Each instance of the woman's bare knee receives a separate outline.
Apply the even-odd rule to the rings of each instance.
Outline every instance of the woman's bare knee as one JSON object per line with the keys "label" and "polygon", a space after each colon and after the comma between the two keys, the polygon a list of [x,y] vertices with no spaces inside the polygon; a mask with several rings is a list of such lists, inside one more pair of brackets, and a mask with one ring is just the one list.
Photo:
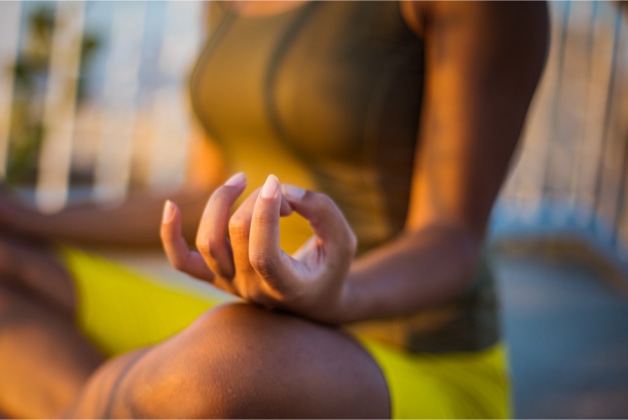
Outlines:
{"label": "woman's bare knee", "polygon": [[366,352],[349,337],[336,330],[314,324],[294,316],[272,312],[249,305],[234,304],[215,308],[204,315],[182,333],[155,348],[144,356],[130,374],[123,386],[132,415],[156,417],[218,417],[222,418],[245,417],[387,417],[390,411],[386,384],[376,364]]}

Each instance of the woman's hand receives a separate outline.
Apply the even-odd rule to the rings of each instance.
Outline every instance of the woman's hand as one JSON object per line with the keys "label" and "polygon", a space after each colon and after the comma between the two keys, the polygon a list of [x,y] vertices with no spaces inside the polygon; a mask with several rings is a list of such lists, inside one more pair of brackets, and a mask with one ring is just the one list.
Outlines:
{"label": "woman's hand", "polygon": [[[181,235],[181,215],[174,203],[166,202],[161,230],[162,243],[170,262],[176,269],[213,284],[223,290],[260,305],[285,309],[317,321],[334,323],[337,311],[341,310],[345,280],[356,249],[356,238],[340,211],[328,196],[284,184],[283,193],[276,176],[270,175],[263,187],[250,195],[229,219],[230,208],[245,189],[247,179],[239,173],[217,189],[208,202],[199,226],[196,242],[198,251],[190,250]],[[291,257],[279,248],[279,216],[288,214],[294,210],[310,222],[314,235]]]}

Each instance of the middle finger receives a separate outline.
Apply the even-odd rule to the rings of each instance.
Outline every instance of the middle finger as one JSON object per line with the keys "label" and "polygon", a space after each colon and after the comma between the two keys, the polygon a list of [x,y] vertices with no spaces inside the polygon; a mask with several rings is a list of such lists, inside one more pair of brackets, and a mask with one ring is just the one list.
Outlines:
{"label": "middle finger", "polygon": [[200,221],[196,239],[197,248],[212,271],[225,279],[232,279],[235,273],[231,246],[227,237],[227,227],[230,209],[235,202],[245,189],[247,181],[244,173],[238,173],[230,178],[226,183],[214,192],[208,201]]}

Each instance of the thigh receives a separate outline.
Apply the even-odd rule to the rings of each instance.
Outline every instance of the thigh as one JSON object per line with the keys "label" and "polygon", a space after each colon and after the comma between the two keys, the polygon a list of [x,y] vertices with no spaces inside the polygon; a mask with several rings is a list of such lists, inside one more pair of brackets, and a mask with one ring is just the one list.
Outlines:
{"label": "thigh", "polygon": [[[380,368],[367,351],[350,336],[336,329],[318,325],[291,315],[270,311],[246,304],[228,304],[207,312],[183,332],[147,352],[125,375],[113,396],[110,415],[126,417],[143,417],[230,418],[234,417],[275,418],[384,418],[390,416],[390,402],[387,385]],[[98,416],[106,413],[92,413]]]}
{"label": "thigh", "polygon": [[76,309],[76,293],[70,275],[52,249],[46,244],[32,241],[6,234],[0,234],[0,281],[10,286],[18,289],[51,308],[71,318]]}

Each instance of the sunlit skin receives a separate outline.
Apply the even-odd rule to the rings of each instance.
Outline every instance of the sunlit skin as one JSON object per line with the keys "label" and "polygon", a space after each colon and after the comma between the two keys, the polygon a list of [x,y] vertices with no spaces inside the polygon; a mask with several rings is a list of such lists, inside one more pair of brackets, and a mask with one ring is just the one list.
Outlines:
{"label": "sunlit skin", "polygon": [[[178,269],[258,305],[283,309],[321,323],[340,324],[344,293],[343,285],[356,250],[357,240],[350,227],[332,200],[325,195],[291,186],[284,186],[284,194],[276,177],[270,175],[262,189],[248,197],[230,218],[229,210],[246,186],[246,180],[240,173],[213,194],[209,201],[197,235],[197,251],[190,251],[180,232],[180,213],[171,203],[167,203],[161,233],[166,253],[172,265]],[[286,197],[291,208],[310,221],[314,236],[291,256],[280,250],[279,223],[282,195]],[[225,227],[229,232],[229,242],[226,234]]]}
{"label": "sunlit skin", "polygon": [[[105,361],[73,328],[67,313],[73,313],[76,305],[70,278],[17,270],[18,257],[0,260],[0,412],[17,417],[282,417],[389,417],[390,405],[387,387],[377,364],[355,340],[333,326],[412,313],[460,294],[467,286],[482,244],[489,214],[514,153],[531,97],[543,66],[547,43],[547,11],[544,3],[401,2],[402,15],[411,28],[426,41],[425,91],[405,233],[355,260],[355,237],[343,216],[327,195],[283,185],[274,176],[232,210],[247,181],[241,175],[226,182],[216,151],[199,142],[190,165],[190,182],[163,207],[165,196],[135,196],[113,210],[84,205],[47,217],[6,198],[0,201],[0,226],[22,236],[64,239],[71,242],[145,245],[158,242],[157,225],[169,260],[178,269],[260,305],[232,304],[209,310],[182,333],[158,345],[142,349]],[[278,218],[294,210],[310,221],[315,237],[293,256],[285,254],[278,246]],[[293,2],[237,2],[239,13],[272,13],[298,5]],[[12,238],[0,236],[1,246],[15,248],[29,262],[35,252],[43,265],[56,262],[35,246],[15,247]],[[53,297],[46,293],[53,281],[64,294]],[[197,251],[189,250],[184,239],[196,238]],[[56,304],[34,304],[50,300]]]}

